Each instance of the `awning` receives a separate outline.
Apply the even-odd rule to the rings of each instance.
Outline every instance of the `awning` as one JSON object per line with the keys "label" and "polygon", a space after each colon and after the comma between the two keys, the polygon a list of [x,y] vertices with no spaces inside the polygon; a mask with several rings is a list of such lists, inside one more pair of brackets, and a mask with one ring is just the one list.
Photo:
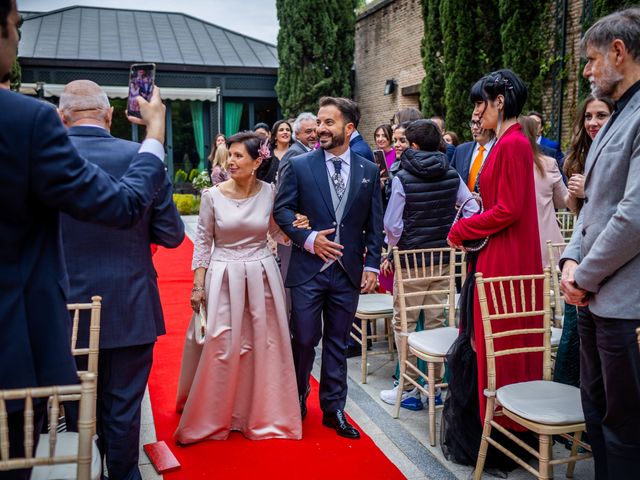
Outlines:
{"label": "awning", "polygon": [[[162,99],[175,100],[209,101],[213,102],[217,101],[218,95],[218,88],[201,89],[197,88],[160,87]],[[65,85],[59,84],[51,84],[43,83],[39,86],[43,91],[44,98],[55,97],[60,97],[64,89]],[[101,86],[109,98],[117,98],[126,99],[128,96],[128,87],[124,86]],[[27,95],[37,95],[39,87],[36,83],[21,83],[20,92]]]}

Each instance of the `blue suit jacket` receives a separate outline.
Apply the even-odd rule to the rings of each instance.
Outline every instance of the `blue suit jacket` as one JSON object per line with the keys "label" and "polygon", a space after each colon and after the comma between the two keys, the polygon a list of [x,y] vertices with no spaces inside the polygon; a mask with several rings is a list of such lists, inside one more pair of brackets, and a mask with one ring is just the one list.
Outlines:
{"label": "blue suit jacket", "polygon": [[[165,174],[164,183],[139,222],[129,229],[117,229],[78,221],[65,214],[60,217],[64,252],[70,283],[69,301],[74,302],[86,302],[93,295],[101,295],[102,301],[100,348],[114,348],[153,343],[157,336],[165,333],[164,321],[150,248],[150,243],[172,248],[177,247],[184,239],[184,226],[172,198],[172,184]],[[79,153],[89,161],[118,179],[126,172],[140,145],[136,143],[116,138],[100,127],[74,127],[69,130],[69,137]],[[79,336],[83,341],[88,332],[81,332]]]}
{"label": "blue suit jacket", "polygon": [[361,134],[350,140],[349,145],[351,151],[370,161],[375,163],[373,152]]}
{"label": "blue suit jacket", "polygon": [[[311,279],[320,271],[324,262],[316,255],[310,253],[304,249],[304,244],[311,231],[292,227],[296,212],[306,215],[314,231],[336,228],[337,224],[332,202],[323,148],[314,151],[292,158],[283,171],[275,201],[274,216],[277,223],[293,242],[291,261],[285,284],[288,288],[300,285]],[[342,261],[348,276],[355,288],[360,288],[363,264],[379,270],[382,242],[382,209],[378,168],[374,162],[370,162],[352,151],[349,184],[349,194],[340,229],[340,242],[344,247]],[[366,248],[366,260],[362,261]],[[334,235],[328,237],[333,240]]]}
{"label": "blue suit jacket", "polygon": [[125,177],[119,182],[97,167],[85,161],[75,150],[55,110],[51,105],[8,91],[0,90],[0,202],[3,207],[0,211],[0,345],[0,389],[70,383],[77,382],[76,366],[70,351],[69,313],[66,308],[68,281],[60,245],[59,210],[78,218],[120,227],[130,227],[141,217],[165,178],[163,163],[150,153],[136,155]]}
{"label": "blue suit jacket", "polygon": [[467,142],[461,144],[456,147],[451,160],[451,166],[457,170],[463,182],[466,184],[468,181],[473,152],[476,142],[473,141]]}

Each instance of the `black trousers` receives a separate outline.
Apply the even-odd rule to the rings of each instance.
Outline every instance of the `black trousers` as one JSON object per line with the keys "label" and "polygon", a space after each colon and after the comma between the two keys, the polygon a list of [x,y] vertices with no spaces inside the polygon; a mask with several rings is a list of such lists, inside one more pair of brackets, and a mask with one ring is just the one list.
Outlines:
{"label": "black trousers", "polygon": [[620,480],[640,478],[640,356],[635,329],[640,326],[640,320],[616,319],[599,317],[586,308],[579,308],[578,327],[581,343],[581,395],[589,439],[594,453],[596,480]]}
{"label": "black trousers", "polygon": [[[107,349],[101,349],[99,354],[97,411],[96,412],[98,443],[101,455],[105,457],[110,480],[141,480],[141,474],[138,467],[141,420],[141,406],[152,364],[154,343],[140,345]],[[78,405],[76,401],[70,405],[65,404],[65,413],[68,429],[77,431]]]}
{"label": "black trousers", "polygon": [[[8,414],[8,422],[10,449],[9,454],[9,458],[19,458],[24,457],[24,410],[19,410]],[[46,414],[46,402],[34,400],[34,453],[38,442]],[[31,469],[22,469],[0,472],[0,480],[29,480],[31,473]]]}
{"label": "black trousers", "polygon": [[359,289],[353,286],[343,268],[336,262],[305,283],[291,288],[292,308],[291,321],[292,347],[299,394],[303,395],[306,391],[315,357],[315,348],[322,337],[323,343],[321,373],[319,395],[321,408],[325,413],[344,408],[347,394],[347,362],[346,355],[347,341],[358,303]]}

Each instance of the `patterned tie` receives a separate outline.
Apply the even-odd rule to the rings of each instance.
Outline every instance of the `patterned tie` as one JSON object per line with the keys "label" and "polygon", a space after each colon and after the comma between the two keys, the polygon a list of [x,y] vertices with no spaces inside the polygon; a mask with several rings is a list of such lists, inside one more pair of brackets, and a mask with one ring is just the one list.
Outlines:
{"label": "patterned tie", "polygon": [[470,191],[473,192],[475,187],[476,181],[483,162],[483,154],[485,150],[484,146],[480,145],[476,156],[472,163],[470,171],[467,185]]}
{"label": "patterned tie", "polygon": [[340,157],[336,157],[332,160],[334,165],[335,174],[331,177],[335,188],[335,190],[339,200],[342,200],[342,198],[346,189],[344,180],[341,174],[341,167],[342,161]]}

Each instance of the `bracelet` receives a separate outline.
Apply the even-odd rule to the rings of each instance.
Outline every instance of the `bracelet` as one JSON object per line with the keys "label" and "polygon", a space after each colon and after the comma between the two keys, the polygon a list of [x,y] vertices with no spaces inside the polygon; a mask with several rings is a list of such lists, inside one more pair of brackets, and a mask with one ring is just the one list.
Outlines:
{"label": "bracelet", "polygon": [[202,286],[193,285],[192,292],[199,292],[204,291],[204,287]]}

